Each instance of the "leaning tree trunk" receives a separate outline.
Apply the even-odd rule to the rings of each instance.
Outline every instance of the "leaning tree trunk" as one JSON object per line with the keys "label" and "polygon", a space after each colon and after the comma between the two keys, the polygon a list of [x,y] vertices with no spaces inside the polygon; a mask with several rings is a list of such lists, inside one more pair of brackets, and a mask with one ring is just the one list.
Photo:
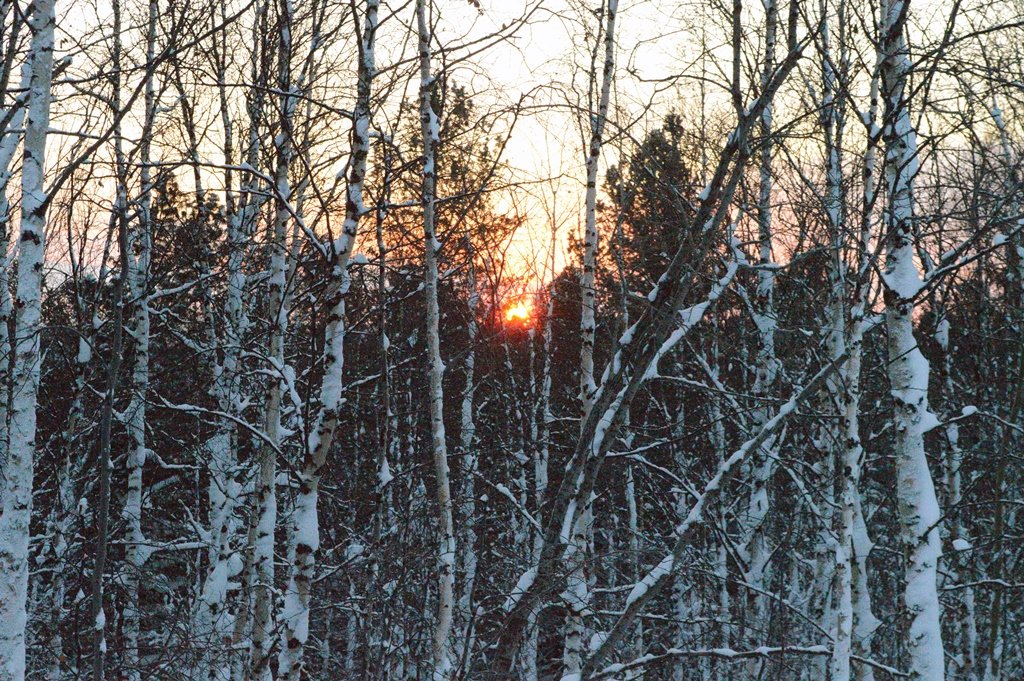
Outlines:
{"label": "leaning tree trunk", "polygon": [[907,556],[904,601],[911,621],[906,643],[910,654],[909,669],[911,681],[942,681],[945,667],[937,586],[937,570],[941,549],[938,525],[941,516],[925,449],[924,433],[936,421],[927,406],[929,366],[920,350],[913,329],[915,299],[922,285],[914,260],[913,180],[918,164],[916,134],[911,122],[906,91],[911,64],[904,32],[907,15],[907,0],[890,0],[884,5],[880,42],[883,54],[881,73],[886,116],[883,134],[886,154],[885,173],[888,193],[885,220],[886,269],[884,275],[885,318],[888,331],[889,375],[894,412],[893,418],[899,516],[904,548]]}

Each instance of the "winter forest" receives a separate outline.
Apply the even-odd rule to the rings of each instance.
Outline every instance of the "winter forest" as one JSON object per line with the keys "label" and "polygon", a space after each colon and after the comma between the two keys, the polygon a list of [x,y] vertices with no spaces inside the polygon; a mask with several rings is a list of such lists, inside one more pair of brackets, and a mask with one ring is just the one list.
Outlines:
{"label": "winter forest", "polygon": [[1017,0],[0,0],[0,681],[627,681],[1020,681],[1024,673],[1024,16]]}

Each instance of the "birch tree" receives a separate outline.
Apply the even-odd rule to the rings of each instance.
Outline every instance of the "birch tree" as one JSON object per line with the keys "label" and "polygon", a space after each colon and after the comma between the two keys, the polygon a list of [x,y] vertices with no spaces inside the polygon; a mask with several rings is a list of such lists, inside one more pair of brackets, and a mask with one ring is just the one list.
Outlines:
{"label": "birch tree", "polygon": [[894,404],[895,450],[902,540],[907,554],[904,600],[910,620],[907,645],[910,656],[910,679],[930,680],[944,679],[944,657],[937,586],[937,570],[941,550],[938,526],[941,515],[925,450],[924,435],[937,421],[928,408],[929,365],[919,348],[913,329],[914,302],[922,283],[914,261],[915,230],[913,181],[918,167],[916,132],[912,126],[906,89],[911,66],[905,34],[909,3],[894,1],[883,6],[878,45],[882,54],[881,73],[885,113],[883,130],[887,200],[885,211],[886,268],[884,275],[889,358],[888,370]]}
{"label": "birch tree", "polygon": [[432,33],[426,0],[416,0],[416,14],[418,34],[420,131],[423,148],[421,199],[423,210],[426,324],[429,382],[430,425],[440,538],[437,553],[438,587],[436,613],[432,640],[433,678],[437,681],[448,680],[452,664],[449,638],[454,606],[454,574],[456,550],[443,409],[444,397],[442,380],[445,366],[440,353],[437,255],[442,245],[437,237],[435,220],[436,186],[436,146],[439,141],[439,122],[433,103],[436,76],[433,72],[431,51]]}
{"label": "birch tree", "polygon": [[[596,216],[597,183],[604,132],[610,104],[611,88],[615,66],[615,25],[618,9],[617,0],[609,0],[598,12],[598,34],[603,34],[603,57],[599,87],[597,68],[597,46],[588,85],[589,137],[586,160],[585,226],[584,249],[580,286],[582,298],[580,374],[581,426],[589,417],[597,387],[594,374],[595,316],[595,269],[599,239]],[[563,657],[563,675],[578,674],[581,668],[585,631],[584,618],[589,608],[590,597],[586,567],[590,536],[593,532],[591,500],[583,499],[583,506],[574,522],[571,539],[566,557],[571,567],[566,592],[567,613]]]}
{"label": "birch tree", "polygon": [[[260,449],[256,487],[257,507],[254,514],[255,534],[253,549],[253,613],[248,678],[252,681],[272,681],[270,662],[273,652],[273,616],[275,581],[274,553],[277,518],[277,461],[282,440],[281,414],[283,394],[286,390],[285,341],[288,324],[288,249],[287,238],[292,196],[289,174],[293,156],[293,115],[297,104],[291,76],[292,42],[292,8],[290,0],[282,0],[277,25],[277,43],[278,135],[274,138],[275,167],[273,177],[275,199],[270,238],[270,269],[266,312],[270,325],[267,356],[271,366],[271,376],[266,396],[263,427],[266,438]],[[261,8],[261,21],[270,12],[267,2]],[[262,35],[259,40],[270,40]]]}
{"label": "birch tree", "polygon": [[50,114],[55,22],[54,2],[43,0],[32,5],[28,23],[32,36],[29,53],[31,61],[22,162],[22,198],[15,305],[16,313],[12,345],[14,353],[11,386],[10,432],[5,465],[3,507],[0,523],[0,669],[6,679],[21,681],[26,675],[25,640],[29,571],[28,559],[36,433],[36,404],[39,376],[39,339],[47,200],[45,185],[46,145]]}
{"label": "birch tree", "polygon": [[331,269],[326,306],[329,310],[325,330],[323,368],[319,398],[320,408],[310,433],[299,478],[300,489],[292,516],[289,541],[290,572],[282,617],[284,629],[279,668],[280,678],[299,680],[303,669],[303,652],[308,636],[311,590],[315,566],[315,555],[320,543],[318,518],[318,487],[340,415],[345,331],[345,297],[349,284],[348,264],[354,247],[360,218],[367,212],[363,199],[363,187],[370,144],[371,100],[372,82],[375,72],[375,36],[378,24],[379,1],[366,0],[358,52],[357,98],[353,119],[350,168],[347,189],[346,211],[340,238],[330,245]]}
{"label": "birch tree", "polygon": [[[89,8],[24,5],[0,1],[0,235],[13,243],[0,262],[0,446],[4,449],[0,542],[0,679],[183,676],[209,681],[369,679],[733,679],[1016,678],[1024,672],[1016,631],[1024,573],[1012,536],[1020,518],[1021,310],[1021,61],[1012,49],[1024,34],[1019,8],[967,0],[937,9],[888,0],[880,9],[847,1],[728,3],[696,15],[683,3],[594,3],[567,8],[430,2],[209,0],[188,6],[122,0],[96,10],[96,29],[78,24]],[[73,60],[51,57],[58,30],[65,41]]]}

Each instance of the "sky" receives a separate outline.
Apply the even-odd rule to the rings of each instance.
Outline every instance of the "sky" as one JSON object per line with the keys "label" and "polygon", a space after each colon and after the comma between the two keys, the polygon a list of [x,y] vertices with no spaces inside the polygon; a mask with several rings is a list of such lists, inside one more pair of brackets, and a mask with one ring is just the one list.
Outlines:
{"label": "sky", "polygon": [[[449,48],[488,36],[531,12],[529,21],[507,39],[494,42],[452,67],[452,77],[475,93],[478,110],[494,112],[508,122],[510,106],[522,100],[525,109],[518,118],[504,153],[516,189],[499,194],[498,207],[526,218],[511,245],[509,270],[525,275],[532,287],[551,277],[550,258],[552,225],[556,227],[555,272],[565,266],[569,239],[580,235],[583,221],[584,172],[584,132],[580,109],[567,106],[585,104],[580,94],[586,86],[589,47],[597,18],[581,10],[594,4],[562,0],[482,0],[479,10],[466,0],[440,0],[438,7],[437,43]],[[712,82],[700,90],[700,77],[721,81],[729,54],[723,47],[727,34],[704,3],[670,4],[640,0],[621,0],[617,25],[616,74],[611,113],[599,173],[599,186],[609,165],[615,163],[624,140],[614,135],[619,122],[629,123],[629,134],[637,140],[669,110],[681,110],[694,121],[699,120],[701,106],[712,107],[725,101]],[[109,1],[59,0],[59,48],[68,49],[86,35],[92,44],[110,34],[111,12]],[[382,27],[377,63],[384,65],[399,52],[409,50],[412,7],[402,4],[402,14]],[[55,118],[58,126],[71,129],[85,112],[65,107]],[[216,107],[199,108],[202,124],[218,129]],[[97,66],[76,53],[73,68],[82,73],[96,72]],[[126,137],[138,137],[139,120],[130,118],[125,123]],[[351,79],[343,79],[336,94],[343,100],[350,97]],[[141,34],[125,39],[127,50],[140,50]],[[138,11],[136,0],[130,0],[126,27]],[[214,147],[206,154],[209,162],[221,162]],[[344,150],[344,131],[339,129],[335,146]],[[192,183],[186,169],[179,178],[186,189]],[[745,10],[753,25],[757,25],[756,8]],[[99,194],[112,191],[112,182],[104,181]],[[710,57],[701,59],[701,43],[707,44]],[[69,139],[53,139],[50,144],[68,146]],[[207,184],[216,189],[217,177],[213,172]],[[448,58],[456,59],[465,52],[455,49]],[[168,159],[176,151],[165,149]]]}
{"label": "sky", "polygon": [[[497,90],[508,105],[524,95],[538,109],[519,118],[505,156],[523,186],[516,192],[514,209],[525,212],[527,221],[514,240],[512,252],[533,279],[544,281],[550,277],[549,259],[552,221],[558,230],[555,271],[566,263],[568,236],[581,237],[585,180],[585,151],[579,110],[570,110],[566,103],[586,104],[576,93],[586,88],[589,46],[594,42],[586,36],[598,24],[595,16],[582,14],[578,4],[559,0],[542,0],[528,24],[518,31],[516,37],[483,53],[469,75],[490,93]],[[617,24],[616,75],[611,114],[599,174],[602,179],[608,166],[616,162],[621,141],[615,137],[616,122],[640,120],[630,133],[637,138],[670,109],[691,108],[698,81],[678,78],[681,72],[697,73],[716,69],[710,61],[698,62],[700,30],[706,31],[703,37],[712,48],[723,40],[714,27],[697,19],[707,10],[701,2],[667,13],[665,3],[623,0],[620,4]],[[467,4],[447,3],[439,32],[445,39],[458,33],[483,35],[524,15],[534,3],[518,0],[510,2],[484,2],[482,15]]]}

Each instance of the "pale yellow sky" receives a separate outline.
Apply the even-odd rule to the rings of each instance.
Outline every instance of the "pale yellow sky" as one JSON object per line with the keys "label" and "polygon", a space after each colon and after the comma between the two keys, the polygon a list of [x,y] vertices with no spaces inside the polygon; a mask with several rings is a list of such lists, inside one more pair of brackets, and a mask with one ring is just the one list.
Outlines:
{"label": "pale yellow sky", "polygon": [[[565,265],[567,238],[581,234],[584,164],[579,111],[566,105],[586,102],[578,94],[586,85],[587,48],[586,25],[592,30],[597,20],[581,11],[581,3],[568,0],[483,0],[481,13],[465,0],[439,0],[438,43],[449,47],[486,36],[521,17],[528,7],[536,7],[531,21],[509,38],[452,67],[453,77],[477,95],[478,112],[505,112],[523,96],[527,108],[517,122],[505,155],[520,186],[497,197],[498,205],[527,218],[511,247],[510,271],[529,272],[534,280],[550,278],[548,263],[552,221],[557,227],[556,270]],[[617,30],[617,67],[611,117],[601,163],[600,179],[618,156],[620,141],[613,138],[617,123],[629,122],[632,139],[639,140],[669,109],[681,110],[692,126],[698,125],[702,105],[710,118],[731,106],[721,87],[732,55],[726,45],[729,33],[721,17],[700,0],[670,4],[644,0],[621,0]],[[76,37],[110,35],[110,0],[59,0],[60,30]],[[403,15],[385,23],[379,35],[378,65],[385,68],[400,54],[408,57],[416,42],[410,39],[411,7],[404,8]],[[343,167],[347,122],[339,121],[334,139],[326,140],[324,150],[338,155],[337,166]],[[85,112],[66,106],[54,116],[55,127],[72,130]],[[351,97],[351,84],[342,75],[339,86],[326,94],[343,108]],[[760,2],[747,2],[743,11],[752,36],[760,26]],[[212,136],[220,136],[215,106],[197,112]],[[135,26],[135,36],[125,38],[126,47],[138,58],[142,40]],[[75,54],[75,73],[93,73],[97,67]],[[140,122],[136,116],[125,121],[126,136],[137,136]],[[51,143],[55,159],[70,141],[55,135]],[[138,14],[141,3],[125,0],[131,8],[127,22]],[[180,150],[164,149],[165,161],[181,155]],[[760,46],[754,40],[747,46],[755,59]],[[212,144],[207,161],[220,162]],[[209,186],[216,189],[217,173],[210,173]],[[187,171],[182,173],[182,185],[190,185]],[[702,42],[710,56],[702,59]],[[245,0],[226,0],[241,7]],[[80,95],[73,100],[76,107],[84,100]],[[942,13],[924,8],[924,20],[931,12]],[[698,82],[706,78],[703,93]]]}
{"label": "pale yellow sky", "polygon": [[[550,276],[548,264],[552,220],[558,227],[556,270],[565,265],[567,237],[581,235],[585,172],[579,110],[572,110],[565,104],[586,105],[582,93],[586,86],[587,48],[585,21],[593,31],[597,19],[583,14],[578,4],[559,0],[545,0],[529,25],[521,29],[515,39],[481,54],[472,77],[492,81],[508,104],[529,93],[531,103],[542,108],[519,119],[506,155],[519,180],[530,184],[514,194],[515,208],[527,215],[527,222],[517,235],[511,251],[522,264],[515,266],[542,280]],[[623,0],[620,4],[617,29],[616,72],[612,114],[602,158],[600,176],[617,159],[619,142],[613,138],[615,123],[641,119],[631,132],[637,138],[670,108],[692,109],[697,80],[681,81],[673,87],[664,81],[686,70],[692,77],[715,68],[712,63],[699,63],[700,36],[695,27],[704,26],[706,43],[713,48],[726,38],[699,16],[706,11],[702,2],[667,14],[662,3],[639,0]],[[446,3],[444,9],[452,9],[438,32],[483,34],[522,15],[531,3],[517,0],[503,3],[485,2],[483,18],[465,3]],[[649,107],[653,113],[645,116],[641,113]]]}
{"label": "pale yellow sky", "polygon": [[[507,109],[522,98],[527,109],[519,118],[504,155],[521,187],[499,196],[499,204],[527,217],[511,248],[512,271],[530,272],[534,278],[547,279],[552,219],[558,226],[556,270],[564,265],[567,236],[578,235],[582,217],[584,162],[578,110],[570,110],[567,103],[578,106],[586,101],[572,91],[585,89],[587,59],[584,21],[593,29],[596,19],[581,12],[579,4],[561,0],[483,1],[482,13],[463,0],[438,1],[438,43],[448,46],[475,40],[513,22],[532,7],[534,17],[508,40],[498,43],[453,67],[454,78],[478,94],[480,112]],[[645,78],[661,79],[693,65],[695,37],[687,26],[695,17],[684,12],[667,16],[656,2],[624,0],[619,8],[616,86],[613,119],[630,120],[649,105],[659,112],[676,105],[679,90],[659,84],[644,84],[626,74],[628,69]],[[59,3],[61,46],[66,51],[85,34],[94,42],[111,33],[110,1],[63,0]],[[384,67],[410,45],[406,17],[386,22],[379,35],[378,65]],[[124,24],[135,32],[124,39],[126,49],[138,60],[142,44],[138,26],[130,24],[142,5],[127,1]],[[56,127],[72,127],[84,112],[66,108],[54,116]],[[197,111],[203,125],[211,125],[211,134],[220,135],[215,106]],[[94,73],[97,66],[79,54],[73,54],[73,68],[79,74]],[[141,124],[137,116],[125,120],[125,136],[137,137]],[[606,145],[600,173],[617,157],[615,142]],[[63,155],[57,150],[68,142],[55,137],[53,159]],[[350,96],[347,84],[336,93],[343,101]],[[206,160],[220,162],[213,144]],[[182,171],[181,184],[192,186],[188,171]],[[209,187],[217,187],[217,173],[209,173]],[[636,135],[654,119],[650,116],[632,133]],[[110,181],[102,183],[100,191],[111,191]],[[722,42],[709,31],[708,43]],[[166,160],[180,151],[165,149]]]}

